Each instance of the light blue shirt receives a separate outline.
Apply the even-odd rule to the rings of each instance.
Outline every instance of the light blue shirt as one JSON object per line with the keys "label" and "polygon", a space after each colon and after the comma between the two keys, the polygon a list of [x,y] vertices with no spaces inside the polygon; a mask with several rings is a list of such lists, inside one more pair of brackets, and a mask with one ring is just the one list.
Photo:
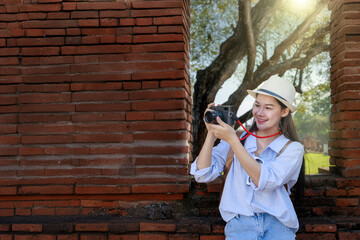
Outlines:
{"label": "light blue shirt", "polygon": [[[299,175],[302,163],[304,152],[303,146],[298,142],[294,142],[290,143],[280,156],[276,157],[285,144],[289,141],[283,134],[269,144],[259,157],[262,161],[260,178],[257,186],[251,181],[235,155],[234,160],[227,176],[223,191],[219,208],[220,213],[223,219],[227,222],[239,214],[247,216],[253,216],[257,213],[268,213],[274,216],[286,226],[292,228],[295,233],[298,230],[299,226],[297,216],[290,198],[290,191],[284,188],[285,183],[290,190],[295,184]],[[222,174],[230,146],[226,141],[222,141],[212,150],[212,162],[210,167],[199,170],[197,168],[197,158],[191,166],[191,172],[197,182],[209,182],[214,180]],[[256,138],[250,135],[245,142],[245,148],[254,159],[256,157],[254,153],[257,149]]]}

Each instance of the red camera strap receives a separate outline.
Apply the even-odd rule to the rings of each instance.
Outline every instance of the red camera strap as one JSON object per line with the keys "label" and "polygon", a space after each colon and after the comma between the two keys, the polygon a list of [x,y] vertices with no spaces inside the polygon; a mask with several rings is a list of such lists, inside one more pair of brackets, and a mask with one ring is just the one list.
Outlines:
{"label": "red camera strap", "polygon": [[244,140],[246,138],[251,135],[258,138],[267,138],[275,136],[281,133],[281,131],[278,132],[274,134],[266,136],[259,136],[252,133],[247,130],[238,119],[238,122],[241,126],[247,133],[243,138],[239,138],[240,141]]}

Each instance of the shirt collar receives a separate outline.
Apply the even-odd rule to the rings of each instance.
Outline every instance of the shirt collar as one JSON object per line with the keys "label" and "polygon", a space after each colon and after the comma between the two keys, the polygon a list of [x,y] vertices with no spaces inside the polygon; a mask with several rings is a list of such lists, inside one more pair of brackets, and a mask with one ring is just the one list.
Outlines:
{"label": "shirt collar", "polygon": [[[287,143],[289,139],[287,138],[282,134],[280,136],[275,139],[269,144],[267,148],[269,148],[278,154],[286,143]],[[246,139],[245,144],[245,149],[249,152],[255,152],[257,149],[256,137],[255,137],[251,135]]]}

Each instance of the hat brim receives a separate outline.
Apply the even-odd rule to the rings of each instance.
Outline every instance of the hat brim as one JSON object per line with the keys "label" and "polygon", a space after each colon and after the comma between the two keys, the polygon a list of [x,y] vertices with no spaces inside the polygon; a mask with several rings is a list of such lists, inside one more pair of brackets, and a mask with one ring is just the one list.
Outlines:
{"label": "hat brim", "polygon": [[296,107],[285,100],[278,97],[261,91],[253,90],[247,90],[247,91],[252,97],[256,99],[257,94],[260,94],[274,97],[275,98],[285,105],[285,106],[289,108],[292,113],[296,111],[297,109]]}

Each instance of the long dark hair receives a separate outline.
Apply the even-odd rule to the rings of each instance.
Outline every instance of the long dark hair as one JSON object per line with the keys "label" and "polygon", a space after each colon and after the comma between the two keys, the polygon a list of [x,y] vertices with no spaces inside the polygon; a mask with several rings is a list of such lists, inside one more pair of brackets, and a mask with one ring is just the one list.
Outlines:
{"label": "long dark hair", "polygon": [[[290,140],[299,142],[299,139],[292,116],[290,111],[289,110],[289,114],[281,119],[280,124],[280,128],[283,135]],[[292,189],[295,194],[295,205],[298,206],[300,205],[302,196],[304,195],[305,177],[305,160],[303,156],[303,159],[299,176],[297,182],[293,188]],[[256,121],[254,120],[249,130],[251,132],[258,130],[256,123]],[[280,105],[282,110],[287,108],[283,103],[276,99],[277,101]],[[244,145],[246,139],[245,139],[240,142]]]}

